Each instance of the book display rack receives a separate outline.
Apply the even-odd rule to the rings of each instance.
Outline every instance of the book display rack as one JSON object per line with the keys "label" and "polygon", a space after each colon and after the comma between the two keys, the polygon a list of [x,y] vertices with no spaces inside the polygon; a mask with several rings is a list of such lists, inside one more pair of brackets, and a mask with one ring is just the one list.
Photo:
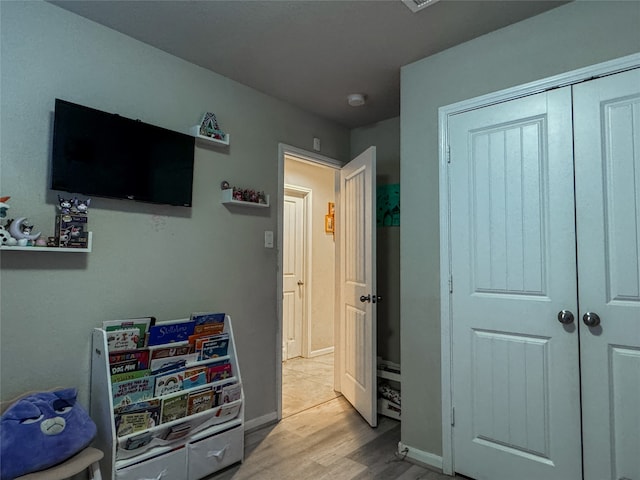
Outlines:
{"label": "book display rack", "polygon": [[137,480],[155,478],[183,478],[187,480],[198,480],[243,459],[244,441],[244,398],[230,316],[222,314],[192,314],[191,318],[159,323],[150,318],[103,322],[103,328],[93,329],[93,340],[91,391],[91,416],[99,428],[95,446],[105,453],[101,466],[104,478],[115,480]]}

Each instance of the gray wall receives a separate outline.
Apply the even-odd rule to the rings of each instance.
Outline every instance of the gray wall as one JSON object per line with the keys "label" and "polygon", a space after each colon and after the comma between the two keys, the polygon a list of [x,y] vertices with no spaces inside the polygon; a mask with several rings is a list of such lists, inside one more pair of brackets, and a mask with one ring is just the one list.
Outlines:
{"label": "gray wall", "polygon": [[[380,227],[376,228],[377,256],[377,294],[383,297],[383,301],[377,304],[377,355],[392,362],[400,363],[400,227]],[[369,126],[358,128],[351,131],[351,158],[355,157],[371,145],[376,146],[376,185],[400,184],[400,117],[395,117]],[[401,226],[403,221],[401,207]]]}
{"label": "gray wall", "polygon": [[402,207],[401,268],[403,412],[402,442],[421,451],[438,455],[442,454],[441,429],[439,259],[438,150],[438,107],[640,51],[640,2],[576,1],[404,67],[401,72],[401,197]]}
{"label": "gray wall", "polygon": [[[276,330],[276,250],[263,248],[264,230],[276,231],[278,141],[311,150],[313,136],[323,138],[323,154],[346,161],[349,153],[349,131],[229,80],[70,13],[46,2],[0,2],[1,28],[1,195],[11,195],[11,217],[26,216],[46,235],[53,235],[56,196],[47,189],[54,101],[57,97],[183,132],[199,122],[205,111],[215,111],[222,127],[232,135],[230,149],[196,148],[193,209],[93,198],[88,220],[94,235],[92,254],[5,252],[1,253],[1,395],[4,400],[24,391],[66,385],[79,387],[81,403],[88,403],[91,328],[101,325],[102,320],[154,315],[163,320],[185,317],[194,311],[226,311],[233,319],[247,400],[247,420],[276,411]],[[272,195],[270,209],[228,209],[220,204],[220,182],[225,179],[235,185],[261,189]]]}

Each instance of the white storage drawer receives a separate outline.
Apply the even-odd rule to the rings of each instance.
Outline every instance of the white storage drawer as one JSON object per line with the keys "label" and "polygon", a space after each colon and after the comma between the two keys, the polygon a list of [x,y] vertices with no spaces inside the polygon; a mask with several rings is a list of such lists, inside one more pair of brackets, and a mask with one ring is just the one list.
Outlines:
{"label": "white storage drawer", "polygon": [[188,469],[188,480],[198,480],[216,471],[242,460],[243,456],[243,430],[241,426],[215,435],[187,445]]}
{"label": "white storage drawer", "polygon": [[115,480],[172,480],[184,478],[187,467],[187,451],[185,447],[180,449],[148,460],[116,471]]}

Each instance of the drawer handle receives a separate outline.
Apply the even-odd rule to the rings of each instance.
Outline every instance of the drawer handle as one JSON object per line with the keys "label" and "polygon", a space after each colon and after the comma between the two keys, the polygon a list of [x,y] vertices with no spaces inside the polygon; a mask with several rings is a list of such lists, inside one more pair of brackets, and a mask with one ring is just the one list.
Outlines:
{"label": "drawer handle", "polygon": [[228,447],[228,445],[226,446],[220,450],[210,451],[207,454],[207,458],[215,457],[219,462],[223,458],[226,451]]}
{"label": "drawer handle", "polygon": [[160,480],[164,477],[167,472],[167,469],[163,469],[156,477],[150,478],[142,478],[139,480]]}

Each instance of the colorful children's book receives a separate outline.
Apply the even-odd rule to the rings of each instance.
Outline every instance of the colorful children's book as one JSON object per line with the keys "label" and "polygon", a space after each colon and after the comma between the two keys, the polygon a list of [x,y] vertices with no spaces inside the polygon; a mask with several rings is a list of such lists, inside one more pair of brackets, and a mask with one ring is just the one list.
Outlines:
{"label": "colorful children's book", "polygon": [[138,368],[139,364],[137,360],[133,359],[134,360],[129,360],[121,362],[110,364],[110,371],[112,376],[120,374],[133,372],[139,369]]}
{"label": "colorful children's book", "polygon": [[147,344],[149,346],[159,345],[177,342],[188,341],[189,336],[193,334],[195,326],[195,322],[187,319],[188,320],[178,320],[170,322],[158,323],[150,328]]}
{"label": "colorful children's book", "polygon": [[111,376],[111,383],[117,383],[128,380],[149,376],[152,372],[148,369],[143,370],[135,370],[130,372],[126,372],[117,374]]}
{"label": "colorful children's book", "polygon": [[174,396],[162,399],[161,419],[161,423],[165,423],[173,421],[186,416],[187,408],[188,394],[184,393],[180,393]]}
{"label": "colorful children's book", "polygon": [[209,324],[214,323],[224,323],[225,313],[213,313],[200,312],[196,313],[192,313],[191,318],[195,323],[197,325]]}
{"label": "colorful children's book", "polygon": [[232,402],[241,399],[241,387],[239,383],[234,384],[226,385],[222,388],[222,399],[221,401],[223,404]]}
{"label": "colorful children's book", "polygon": [[208,383],[210,383],[226,379],[232,377],[232,367],[230,363],[226,362],[221,364],[214,364],[207,367],[207,379]]}
{"label": "colorful children's book", "polygon": [[161,405],[157,398],[146,401],[124,406],[114,409],[114,418],[117,436],[121,436],[128,435],[137,431],[152,428],[160,424],[160,411]]}
{"label": "colorful children's book", "polygon": [[200,367],[195,367],[190,369],[186,369],[184,373],[183,388],[185,390],[199,386],[205,385],[207,382],[207,367],[202,366]]}
{"label": "colorful children's book", "polygon": [[150,368],[153,372],[164,371],[169,367],[173,365],[185,365],[194,362],[198,360],[198,353],[189,353],[184,355],[179,355],[161,358],[155,358],[150,361]]}
{"label": "colorful children's book", "polygon": [[113,404],[115,409],[124,406],[136,403],[153,398],[154,394],[154,388],[155,384],[153,375],[145,377],[128,380],[112,384]]}
{"label": "colorful children's book", "polygon": [[155,390],[154,396],[157,397],[165,395],[179,391],[183,389],[183,385],[184,371],[179,371],[155,376]]}
{"label": "colorful children's book", "polygon": [[136,328],[130,328],[128,329],[123,329],[111,331],[106,334],[107,338],[108,350],[110,352],[115,352],[128,350],[132,350],[138,348],[138,343],[140,339],[140,331]]}
{"label": "colorful children's book", "polygon": [[133,360],[137,360],[137,369],[143,370],[149,368],[149,350],[143,349],[145,350],[122,351],[109,353],[109,363],[113,364]]}
{"label": "colorful children's book", "polygon": [[120,320],[113,320],[103,321],[103,329],[108,332],[118,330],[136,328],[139,332],[139,338],[137,344],[137,348],[143,348],[145,344],[146,335],[150,327],[155,324],[155,317],[145,317],[141,318]]}
{"label": "colorful children's book", "polygon": [[218,357],[227,356],[229,339],[228,333],[223,333],[206,341],[202,343],[199,359],[201,360],[205,360]]}
{"label": "colorful children's book", "polygon": [[204,389],[195,391],[189,393],[187,407],[187,415],[192,415],[212,408],[213,404],[213,392],[211,388],[204,388]]}

